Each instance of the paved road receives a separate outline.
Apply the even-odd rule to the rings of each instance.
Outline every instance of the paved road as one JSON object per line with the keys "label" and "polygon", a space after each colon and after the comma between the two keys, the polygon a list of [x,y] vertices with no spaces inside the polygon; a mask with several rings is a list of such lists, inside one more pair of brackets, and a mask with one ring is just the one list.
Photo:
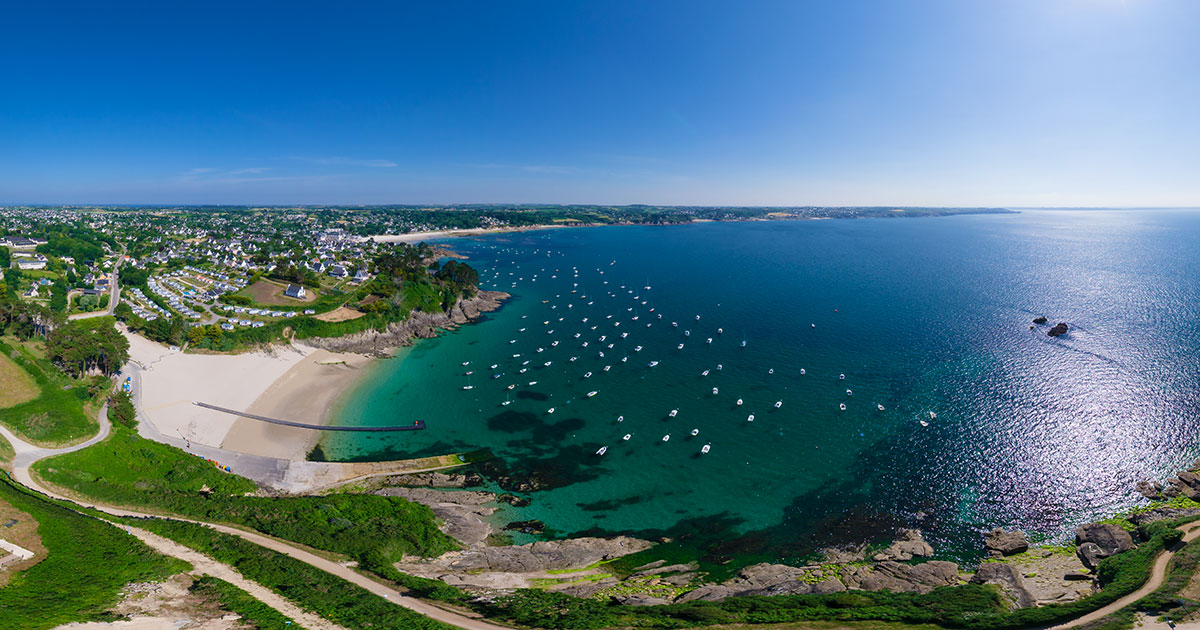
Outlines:
{"label": "paved road", "polygon": [[[223,533],[233,535],[288,556],[359,586],[393,603],[447,624],[468,630],[512,630],[482,619],[446,610],[375,581],[340,564],[285,542],[256,533],[227,526],[183,519],[172,519],[203,525]],[[242,577],[233,568],[139,528],[128,527],[127,531],[161,553],[190,562],[202,572],[216,571],[210,574],[241,586],[261,601],[312,630],[340,630],[339,626],[318,618],[307,621],[312,616],[267,589]],[[12,477],[22,485],[48,496],[117,516],[163,518],[159,516],[66,497],[43,486],[32,477],[30,470],[31,465],[42,458],[76,451],[99,442],[109,435],[111,428],[105,405],[100,411],[100,431],[96,436],[81,444],[60,449],[41,448],[28,443],[12,434],[8,429],[0,426],[0,433],[12,444],[15,453]],[[264,591],[271,595],[266,599],[257,595]]]}
{"label": "paved road", "polygon": [[[1175,550],[1168,550],[1159,554],[1152,566],[1151,575],[1147,582],[1136,591],[1118,599],[1110,604],[1069,622],[1048,628],[1048,630],[1062,630],[1075,627],[1103,618],[1128,606],[1148,595],[1161,586],[1165,579],[1169,562],[1175,554]],[[1200,536],[1200,522],[1192,522],[1178,528],[1184,532],[1183,543],[1190,542]]]}

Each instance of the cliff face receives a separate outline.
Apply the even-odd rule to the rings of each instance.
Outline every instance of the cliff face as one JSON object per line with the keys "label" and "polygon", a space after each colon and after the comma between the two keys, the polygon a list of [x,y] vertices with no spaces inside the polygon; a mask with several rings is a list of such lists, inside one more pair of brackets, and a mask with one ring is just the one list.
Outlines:
{"label": "cliff face", "polygon": [[451,329],[476,319],[480,314],[500,308],[501,302],[511,296],[507,293],[496,291],[479,291],[475,296],[465,299],[460,299],[448,313],[428,313],[413,311],[407,321],[390,323],[384,332],[371,330],[339,337],[305,339],[304,344],[336,352],[349,352],[373,356],[390,356],[395,348],[410,344],[414,339],[435,337],[440,331]]}

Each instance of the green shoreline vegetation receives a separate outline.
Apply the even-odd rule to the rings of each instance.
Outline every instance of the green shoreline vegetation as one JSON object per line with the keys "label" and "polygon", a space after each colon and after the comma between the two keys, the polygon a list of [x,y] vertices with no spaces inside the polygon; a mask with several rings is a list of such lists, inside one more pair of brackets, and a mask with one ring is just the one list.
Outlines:
{"label": "green shoreline vegetation", "polygon": [[190,568],[186,563],[159,555],[131,536],[125,535],[112,525],[42,499],[17,486],[5,475],[0,481],[0,499],[12,505],[38,522],[38,533],[49,553],[36,564],[15,576],[0,592],[0,618],[7,630],[42,630],[77,621],[110,621],[114,618],[107,611],[120,600],[121,590],[130,582],[159,581]]}

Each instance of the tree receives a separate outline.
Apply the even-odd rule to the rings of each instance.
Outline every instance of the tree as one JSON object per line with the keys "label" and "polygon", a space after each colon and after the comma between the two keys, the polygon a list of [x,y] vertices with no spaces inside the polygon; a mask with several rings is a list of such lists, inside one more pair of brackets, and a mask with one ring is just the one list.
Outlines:
{"label": "tree", "polygon": [[66,372],[82,377],[92,369],[106,375],[116,374],[128,359],[129,341],[115,329],[113,317],[100,317],[90,319],[71,321],[57,327],[47,336],[47,356]]}

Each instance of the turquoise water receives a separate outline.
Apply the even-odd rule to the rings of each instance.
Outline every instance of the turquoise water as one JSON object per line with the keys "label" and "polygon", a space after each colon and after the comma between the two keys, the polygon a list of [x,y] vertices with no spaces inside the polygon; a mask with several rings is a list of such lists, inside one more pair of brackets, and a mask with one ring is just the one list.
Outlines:
{"label": "turquoise water", "polygon": [[[340,423],[384,425],[424,418],[428,430],[397,435],[332,435],[322,445],[333,459],[380,459],[488,448],[494,456],[485,473],[535,479],[544,486],[515,517],[541,519],[560,535],[621,532],[680,540],[719,560],[727,557],[797,559],[823,545],[872,539],[896,526],[920,526],[944,557],[969,558],[977,554],[981,531],[996,526],[1020,527],[1050,538],[1138,502],[1134,482],[1166,474],[1197,456],[1200,400],[1200,213],[1184,211],[1026,211],[1019,214],[937,218],[720,223],[664,227],[633,226],[552,230],[450,241],[481,273],[485,286],[514,294],[500,311],[383,363],[342,406]],[[1038,313],[1073,325],[1068,336],[1056,340],[1028,327]]]}

